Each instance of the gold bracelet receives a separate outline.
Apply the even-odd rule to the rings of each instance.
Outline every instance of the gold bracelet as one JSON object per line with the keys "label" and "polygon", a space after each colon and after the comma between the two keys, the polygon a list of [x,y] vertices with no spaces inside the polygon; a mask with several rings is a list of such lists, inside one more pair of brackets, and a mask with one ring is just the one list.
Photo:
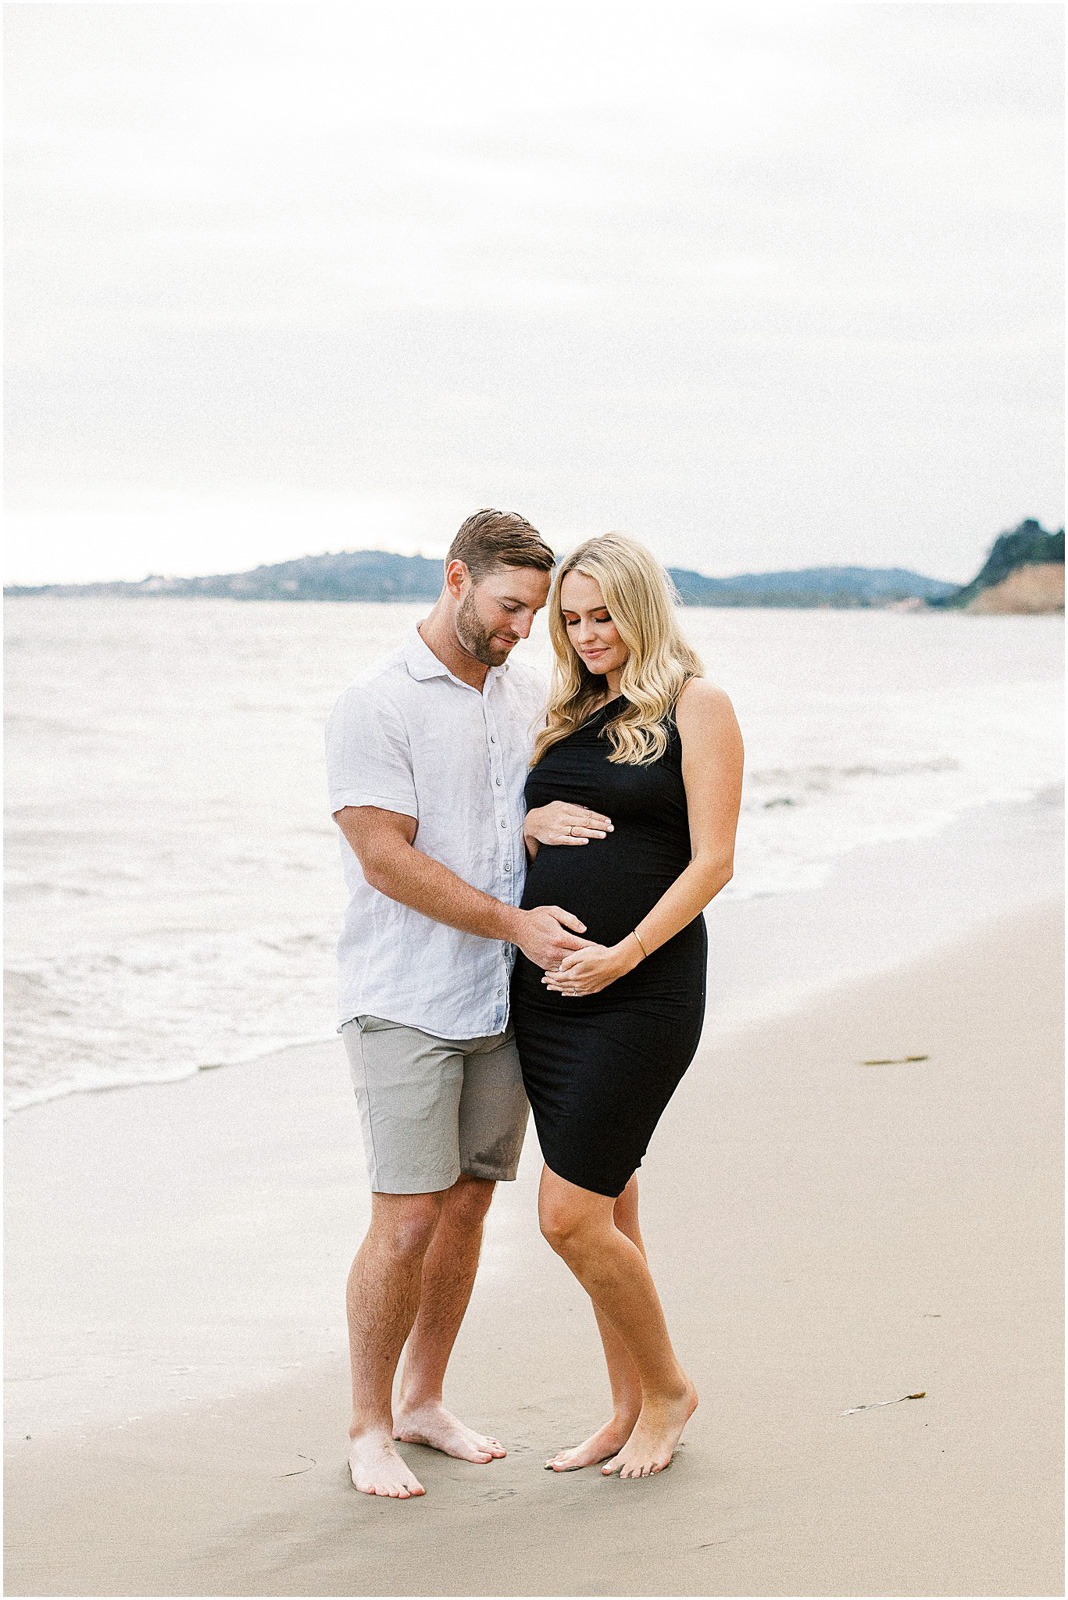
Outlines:
{"label": "gold bracelet", "polygon": [[631,930],[641,949],[644,958],[648,959],[648,952],[640,936],[635,928],[635,930]]}

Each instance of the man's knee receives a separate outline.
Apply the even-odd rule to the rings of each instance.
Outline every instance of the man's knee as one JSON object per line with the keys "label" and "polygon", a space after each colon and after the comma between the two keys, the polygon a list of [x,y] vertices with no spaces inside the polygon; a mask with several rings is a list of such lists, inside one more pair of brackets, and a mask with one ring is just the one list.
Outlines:
{"label": "man's knee", "polygon": [[476,1228],[481,1226],[488,1212],[495,1189],[495,1182],[466,1174],[462,1174],[445,1196],[444,1207],[453,1223],[461,1227]]}
{"label": "man's knee", "polygon": [[440,1218],[445,1192],[399,1195],[374,1194],[371,1225],[368,1237],[379,1248],[398,1258],[407,1259],[420,1259],[429,1247]]}

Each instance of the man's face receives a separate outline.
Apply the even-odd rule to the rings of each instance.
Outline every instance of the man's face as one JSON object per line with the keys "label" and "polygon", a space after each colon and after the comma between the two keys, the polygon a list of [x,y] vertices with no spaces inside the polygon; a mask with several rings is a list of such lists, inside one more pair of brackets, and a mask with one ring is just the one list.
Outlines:
{"label": "man's face", "polygon": [[476,583],[468,576],[466,588],[456,614],[456,634],[461,647],[477,661],[488,667],[500,666],[507,658],[515,644],[528,636],[536,613],[546,603],[552,575],[534,568],[500,566],[493,569]]}

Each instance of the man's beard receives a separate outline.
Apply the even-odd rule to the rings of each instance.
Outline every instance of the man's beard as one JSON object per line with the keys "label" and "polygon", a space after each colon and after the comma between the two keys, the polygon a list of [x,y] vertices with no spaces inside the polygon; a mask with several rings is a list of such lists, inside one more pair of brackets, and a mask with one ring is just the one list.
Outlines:
{"label": "man's beard", "polygon": [[461,602],[456,615],[456,634],[461,645],[468,654],[487,667],[495,667],[501,665],[510,653],[503,643],[486,629],[475,605],[473,594],[469,592]]}

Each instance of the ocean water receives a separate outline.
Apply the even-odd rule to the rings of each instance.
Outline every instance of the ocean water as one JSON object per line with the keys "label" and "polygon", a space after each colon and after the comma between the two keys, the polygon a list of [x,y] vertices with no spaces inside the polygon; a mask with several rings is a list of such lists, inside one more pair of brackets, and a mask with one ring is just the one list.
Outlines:
{"label": "ocean water", "polygon": [[[427,605],[292,605],[215,601],[22,599],[7,602],[7,896],[5,1105],[8,1111],[75,1091],[176,1078],[331,1034],[334,1024],[334,947],[343,903],[338,842],[326,805],[322,726],[339,689],[426,613]],[[931,834],[971,807],[1031,798],[1061,781],[1063,619],[886,612],[694,610],[683,612],[684,624],[708,671],[733,697],[746,739],[747,773],[736,872],[725,898],[786,894],[818,885],[842,856],[859,845]],[[523,656],[548,671],[548,641],[541,621]]]}

